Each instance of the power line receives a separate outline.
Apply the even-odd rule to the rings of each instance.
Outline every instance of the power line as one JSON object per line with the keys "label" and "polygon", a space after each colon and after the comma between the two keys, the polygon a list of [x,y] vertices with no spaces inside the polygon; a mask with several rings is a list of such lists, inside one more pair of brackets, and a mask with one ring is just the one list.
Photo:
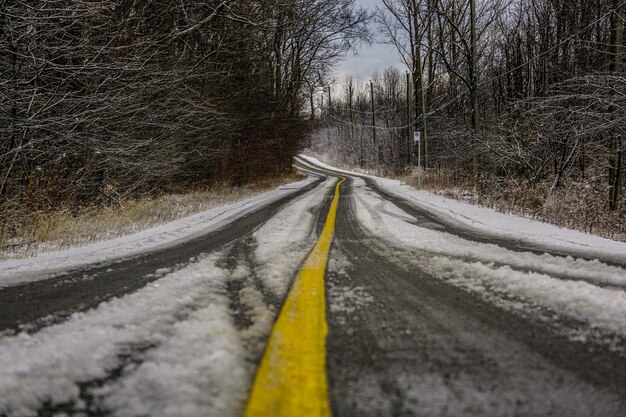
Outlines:
{"label": "power line", "polygon": [[[481,86],[490,83],[525,67],[529,64],[540,59],[553,52],[558,48],[582,33],[588,30],[601,21],[610,15],[616,12],[623,7],[626,6],[626,1],[620,5],[610,10],[598,18],[582,29],[572,34],[563,40],[547,50],[536,56],[503,73],[477,83],[477,86]],[[469,93],[465,91],[455,96],[445,103],[435,109],[429,111],[424,115],[430,116],[442,110]]]}
{"label": "power line", "polygon": [[594,21],[584,28],[577,32],[571,35],[562,41],[540,54],[515,67],[510,70],[490,79],[478,83],[478,86],[494,81],[502,77],[518,70],[552,52],[559,47],[573,39],[573,38],[586,31],[599,22],[626,5],[626,1],[619,6],[609,11]]}
{"label": "power line", "polygon": [[342,124],[350,126],[354,126],[366,129],[386,130],[391,131],[391,130],[406,129],[413,126],[415,122],[415,120],[408,124],[409,125],[400,126],[386,127],[361,124],[354,123],[337,118],[329,114],[328,117]]}

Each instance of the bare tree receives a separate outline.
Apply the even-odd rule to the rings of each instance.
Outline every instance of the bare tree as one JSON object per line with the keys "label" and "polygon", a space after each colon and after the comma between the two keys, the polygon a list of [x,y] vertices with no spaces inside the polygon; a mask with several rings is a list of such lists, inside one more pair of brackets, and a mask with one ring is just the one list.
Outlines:
{"label": "bare tree", "polygon": [[117,204],[126,197],[210,185],[218,180],[241,184],[263,175],[274,175],[291,169],[291,158],[301,145],[302,131],[306,126],[302,117],[310,89],[319,84],[332,65],[356,43],[367,39],[367,12],[354,6],[354,1],[253,0],[245,3],[228,0],[189,1],[35,0],[26,2],[2,1],[0,15],[0,216],[4,235],[13,234],[21,221],[30,214],[60,209],[76,211],[93,204]]}

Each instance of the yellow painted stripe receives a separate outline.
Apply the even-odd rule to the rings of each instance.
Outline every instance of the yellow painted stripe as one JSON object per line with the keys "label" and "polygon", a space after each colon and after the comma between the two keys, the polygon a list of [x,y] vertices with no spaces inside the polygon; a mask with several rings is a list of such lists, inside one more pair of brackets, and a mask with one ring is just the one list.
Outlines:
{"label": "yellow painted stripe", "polygon": [[248,402],[244,413],[244,417],[327,417],[331,415],[329,401],[326,368],[326,340],[327,330],[324,285],[324,276],[333,235],[339,196],[340,185],[346,179],[341,179],[336,186],[333,200],[321,235],[312,251],[305,261],[290,291],[270,336],[266,349],[256,375]]}

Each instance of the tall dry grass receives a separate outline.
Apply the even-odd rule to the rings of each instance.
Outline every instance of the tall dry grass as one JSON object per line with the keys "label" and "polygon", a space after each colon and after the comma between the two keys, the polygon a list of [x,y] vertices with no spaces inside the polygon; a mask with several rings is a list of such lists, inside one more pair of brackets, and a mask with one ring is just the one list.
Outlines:
{"label": "tall dry grass", "polygon": [[208,189],[202,189],[179,194],[171,194],[139,199],[127,199],[114,206],[93,206],[76,213],[66,210],[47,212],[31,213],[19,222],[17,233],[10,237],[0,238],[0,259],[5,259],[31,256],[38,253],[60,249],[96,241],[109,239],[134,233],[206,210],[254,196],[282,185],[302,179],[299,175],[294,174],[277,178],[259,180],[246,186],[236,187],[221,185]]}

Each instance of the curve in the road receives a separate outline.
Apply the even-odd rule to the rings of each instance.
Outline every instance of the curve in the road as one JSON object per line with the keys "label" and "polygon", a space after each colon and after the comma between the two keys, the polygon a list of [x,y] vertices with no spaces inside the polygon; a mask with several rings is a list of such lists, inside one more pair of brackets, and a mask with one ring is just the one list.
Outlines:
{"label": "curve in the road", "polygon": [[[565,257],[569,256],[587,260],[593,260],[597,259],[608,265],[626,268],[626,259],[618,259],[600,254],[591,255],[571,250],[567,250],[536,242],[529,242],[522,239],[513,239],[475,229],[468,225],[463,225],[450,221],[444,217],[416,205],[411,202],[384,189],[370,176],[351,173],[351,176],[362,179],[369,188],[383,198],[415,218],[420,227],[427,228],[438,231],[444,231],[470,241],[496,245],[515,252],[529,252],[537,254],[547,253],[554,256]],[[294,164],[304,171],[309,171],[321,174],[336,176],[345,176],[345,173],[328,168],[318,166],[313,162],[296,158]]]}
{"label": "curve in the road", "polygon": [[[352,180],[348,179],[340,202],[335,241],[331,256],[342,263],[344,271],[330,270],[327,275],[328,305],[338,304],[329,316],[328,365],[332,409],[335,416],[411,416],[415,415],[518,416],[536,415],[567,416],[617,416],[626,411],[626,370],[622,356],[605,348],[582,341],[573,342],[545,323],[506,310],[432,276],[402,259],[410,254],[383,241],[375,240],[362,229],[354,212]],[[360,295],[369,304],[365,307],[348,306],[349,314],[340,314],[347,301]],[[320,169],[319,173],[336,176],[341,173]]]}
{"label": "curve in the road", "polygon": [[[359,288],[372,295],[374,305],[358,310],[343,318],[331,314],[329,322],[329,376],[334,410],[338,416],[419,415],[430,408],[434,416],[449,408],[449,415],[547,415],[558,416],[613,415],[626,406],[619,398],[625,394],[626,372],[622,357],[596,347],[592,352],[585,343],[576,344],[554,333],[544,324],[510,313],[411,267],[402,263],[394,248],[371,240],[361,229],[352,208],[349,185],[344,193],[346,201],[341,204],[336,239],[337,254],[342,254],[350,265],[345,276],[329,275],[330,285],[345,286],[348,279],[350,288]],[[566,397],[576,398],[578,410],[567,410]],[[449,397],[443,401],[438,395]]]}
{"label": "curve in the road", "polygon": [[8,287],[0,288],[0,331],[12,332],[22,330],[33,332],[44,326],[61,321],[78,311],[86,311],[102,302],[135,291],[160,277],[155,272],[163,268],[171,269],[183,266],[197,256],[213,251],[250,233],[263,224],[285,205],[294,199],[316,188],[321,184],[320,180],[260,208],[207,235],[185,242],[176,246],[124,259],[116,260],[71,270],[52,278]]}

